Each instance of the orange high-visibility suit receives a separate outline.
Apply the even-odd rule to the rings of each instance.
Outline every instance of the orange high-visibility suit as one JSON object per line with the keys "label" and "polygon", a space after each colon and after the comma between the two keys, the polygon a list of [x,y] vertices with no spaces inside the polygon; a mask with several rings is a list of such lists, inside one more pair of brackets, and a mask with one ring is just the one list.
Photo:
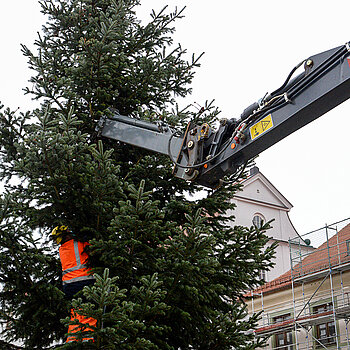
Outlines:
{"label": "orange high-visibility suit", "polygon": [[[62,274],[63,290],[68,298],[71,298],[85,286],[90,285],[94,283],[94,277],[90,273],[91,269],[87,267],[88,254],[84,250],[89,244],[86,242],[81,242],[71,239],[60,245],[59,252],[62,268]],[[96,327],[97,320],[90,317],[89,318],[79,315],[73,308],[71,311],[71,319],[72,321],[76,319],[81,323],[85,325],[85,330],[78,325],[70,325],[68,330],[69,335],[79,331],[83,331],[90,332],[94,330],[88,326]],[[68,336],[67,342],[77,341],[76,337],[72,336]],[[89,341],[94,339],[90,337],[83,338],[83,341]]]}

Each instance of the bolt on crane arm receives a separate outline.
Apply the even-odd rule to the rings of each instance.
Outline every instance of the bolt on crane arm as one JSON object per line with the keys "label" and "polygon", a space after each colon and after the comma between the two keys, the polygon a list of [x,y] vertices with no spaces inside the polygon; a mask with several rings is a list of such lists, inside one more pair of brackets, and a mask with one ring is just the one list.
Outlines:
{"label": "bolt on crane arm", "polygon": [[[175,165],[173,172],[175,176],[189,181],[193,181],[210,188],[218,187],[226,175],[234,174],[239,167],[285,137],[316,119],[343,102],[350,97],[350,43],[343,45],[307,58],[293,69],[282,86],[256,103],[246,108],[238,120],[233,119],[229,120],[222,119],[217,130],[213,130],[208,124],[198,125],[189,123],[184,134],[179,136],[164,123],[155,124],[116,114],[111,117],[105,117],[100,120],[97,130],[101,136],[130,144],[159,153],[169,155]],[[292,79],[294,72],[303,65],[304,71],[296,77]]]}

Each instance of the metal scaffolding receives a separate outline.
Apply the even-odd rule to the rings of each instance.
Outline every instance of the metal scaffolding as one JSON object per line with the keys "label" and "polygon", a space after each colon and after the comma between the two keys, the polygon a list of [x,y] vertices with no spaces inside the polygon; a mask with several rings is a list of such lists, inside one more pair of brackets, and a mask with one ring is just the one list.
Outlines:
{"label": "metal scaffolding", "polygon": [[[329,349],[350,349],[348,324],[350,319],[350,218],[343,220],[289,240],[291,270],[287,273],[251,293],[251,308],[252,312],[262,311],[262,317],[258,328],[255,332],[256,336],[270,337],[266,349],[294,350]],[[305,244],[309,239],[316,249],[305,251]]]}

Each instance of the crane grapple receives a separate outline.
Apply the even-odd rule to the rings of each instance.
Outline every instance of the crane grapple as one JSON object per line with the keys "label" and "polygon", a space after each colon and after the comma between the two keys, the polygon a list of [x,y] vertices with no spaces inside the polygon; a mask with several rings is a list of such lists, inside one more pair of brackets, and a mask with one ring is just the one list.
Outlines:
{"label": "crane grapple", "polygon": [[[311,122],[335,107],[350,98],[350,43],[344,45],[309,57],[293,68],[293,69],[282,86],[259,101],[246,108],[238,119],[221,120],[219,127],[215,130],[207,124],[197,125],[189,123],[183,135],[179,135],[167,125],[163,123],[155,124],[120,115],[116,113],[110,117],[105,117],[101,119],[97,128],[100,135],[105,137],[163,154],[169,155],[174,163],[174,175],[185,180],[193,181],[210,188],[217,188],[221,183],[225,176],[235,173],[242,165],[282,139]],[[303,67],[303,72],[293,78],[293,74],[299,67]]]}

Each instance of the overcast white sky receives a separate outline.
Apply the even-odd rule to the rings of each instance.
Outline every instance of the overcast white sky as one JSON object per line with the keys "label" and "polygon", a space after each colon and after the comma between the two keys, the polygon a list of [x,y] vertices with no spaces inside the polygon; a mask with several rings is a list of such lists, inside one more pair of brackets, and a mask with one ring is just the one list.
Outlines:
{"label": "overcast white sky", "polygon": [[[246,1],[221,0],[215,2],[207,0],[144,0],[139,14],[146,19],[152,8],[160,9],[168,3],[170,8],[187,6],[184,19],[178,22],[175,40],[192,53],[206,52],[193,85],[194,93],[187,101],[203,104],[205,100],[215,99],[222,112],[222,118],[239,117],[244,108],[281,85],[292,68],[304,58],[343,44],[350,40],[350,2],[346,0],[324,1],[317,0],[301,1],[254,0]],[[350,99],[333,110],[262,153],[256,162],[260,170],[293,205],[290,216],[295,227],[301,234],[328,224],[350,217],[349,175],[350,171],[349,153],[350,147]],[[31,46],[44,20],[36,0],[0,1],[0,26],[1,40],[0,73],[0,102],[12,108],[30,109],[32,105],[29,97],[24,97],[21,90],[31,74],[20,51],[20,43]]]}

